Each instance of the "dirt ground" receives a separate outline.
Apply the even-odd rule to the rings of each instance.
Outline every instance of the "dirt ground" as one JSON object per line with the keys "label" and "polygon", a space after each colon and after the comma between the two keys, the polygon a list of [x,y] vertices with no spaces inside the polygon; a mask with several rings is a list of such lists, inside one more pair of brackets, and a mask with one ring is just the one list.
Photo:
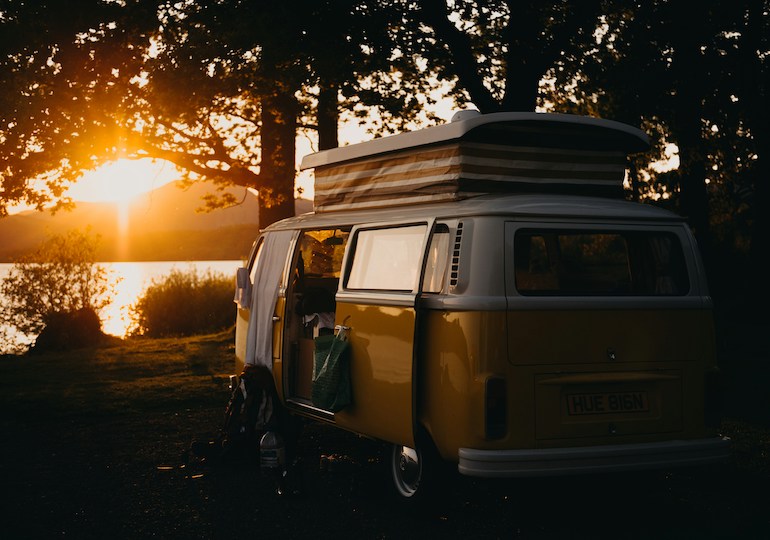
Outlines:
{"label": "dirt ground", "polygon": [[[76,419],[53,426],[27,426],[3,445],[3,538],[302,538],[570,538],[770,538],[770,491],[767,479],[754,477],[732,466],[647,474],[503,482],[473,481],[457,478],[445,503],[431,512],[409,512],[389,499],[374,447],[317,425],[307,427],[302,442],[303,493],[279,497],[272,480],[261,475],[255,459],[233,459],[218,463],[187,463],[183,455],[192,438],[219,420],[219,409],[187,410],[96,421]],[[333,454],[335,458],[322,470],[320,456]]]}
{"label": "dirt ground", "polygon": [[224,460],[202,460],[187,453],[193,440],[212,439],[221,423],[226,400],[227,345],[224,339],[180,344],[159,343],[137,351],[127,346],[85,353],[76,358],[0,359],[0,393],[2,440],[0,447],[0,533],[4,539],[56,538],[426,538],[770,538],[770,450],[765,429],[743,421],[727,421],[724,428],[736,438],[735,457],[723,466],[632,474],[504,481],[453,478],[444,498],[432,509],[412,511],[390,498],[377,445],[319,424],[306,424],[300,443],[301,493],[279,497],[273,480],[260,474],[256,452],[247,448]]}

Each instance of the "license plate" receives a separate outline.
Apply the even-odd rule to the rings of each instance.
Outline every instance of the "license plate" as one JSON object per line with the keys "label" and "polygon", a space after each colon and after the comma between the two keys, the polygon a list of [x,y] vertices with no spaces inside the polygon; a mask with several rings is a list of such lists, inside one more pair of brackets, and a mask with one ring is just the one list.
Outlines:
{"label": "license plate", "polygon": [[618,414],[616,413],[633,413],[649,411],[649,404],[646,392],[623,392],[619,393],[594,393],[572,394],[566,395],[568,415]]}

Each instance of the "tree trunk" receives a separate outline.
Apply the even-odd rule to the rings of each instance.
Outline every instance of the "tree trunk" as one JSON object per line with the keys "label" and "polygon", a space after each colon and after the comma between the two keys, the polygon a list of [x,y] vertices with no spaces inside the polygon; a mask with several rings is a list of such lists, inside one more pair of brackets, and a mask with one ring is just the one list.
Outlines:
{"label": "tree trunk", "polygon": [[705,179],[706,172],[702,155],[699,148],[700,144],[697,140],[685,136],[678,139],[680,162],[679,172],[680,192],[680,207],[682,212],[687,218],[694,233],[703,247],[710,245],[710,238],[708,192],[706,188]]}
{"label": "tree trunk", "polygon": [[298,105],[293,95],[279,93],[262,100],[261,149],[260,176],[263,181],[259,191],[259,228],[264,228],[277,221],[295,215],[294,200],[296,138],[296,121],[298,110]]}
{"label": "tree trunk", "polygon": [[422,22],[433,29],[438,43],[446,47],[450,57],[451,71],[457,78],[457,84],[467,92],[473,104],[483,113],[495,112],[500,110],[500,104],[484,84],[483,78],[478,69],[477,61],[474,55],[472,42],[469,36],[457,28],[451,20],[447,5],[445,0],[422,0],[418,3]]}
{"label": "tree trunk", "polygon": [[[703,138],[703,89],[708,87],[702,80],[707,71],[701,47],[707,41],[710,30],[704,12],[694,12],[691,8],[675,3],[673,7],[672,40],[674,47],[675,68],[677,72],[675,79],[675,110],[670,127],[679,150],[680,163],[679,168],[680,210],[686,217],[697,239],[707,270],[711,270],[712,254],[712,241],[709,222],[709,199],[706,185],[705,146]],[[690,26],[680,26],[689,22]]]}
{"label": "tree trunk", "polygon": [[714,269],[713,247],[709,216],[709,198],[706,182],[706,170],[700,108],[701,98],[695,94],[693,87],[683,83],[678,90],[677,101],[677,114],[670,126],[671,132],[678,147],[680,162],[678,172],[679,190],[679,211],[687,220],[696,238],[708,273],[713,282],[715,267]]}
{"label": "tree trunk", "polygon": [[637,165],[637,160],[633,158],[628,160],[628,174],[630,193],[630,197],[633,202],[641,202],[641,190],[642,186],[639,177],[639,169]]}
{"label": "tree trunk", "polygon": [[509,74],[506,78],[505,94],[500,107],[501,111],[533,111],[537,108],[539,89],[539,82],[543,75],[543,72],[536,72],[523,65],[515,66],[508,64],[507,69]]}
{"label": "tree trunk", "polygon": [[[753,223],[751,231],[750,250],[750,287],[756,294],[753,298],[753,315],[758,315],[765,321],[770,319],[770,315],[766,307],[770,297],[770,291],[766,285],[767,277],[767,260],[770,249],[770,137],[767,133],[768,125],[765,123],[755,136],[757,147],[757,169],[754,175]],[[766,113],[758,115],[764,118],[765,122],[770,121],[770,115]]]}
{"label": "tree trunk", "polygon": [[338,132],[339,108],[338,101],[338,93],[336,85],[326,85],[321,88],[319,93],[317,117],[318,130],[319,150],[325,150],[339,147]]}
{"label": "tree trunk", "polygon": [[768,106],[768,88],[770,88],[770,68],[766,67],[759,55],[764,38],[763,32],[764,2],[760,0],[750,1],[743,37],[741,52],[745,55],[742,62],[746,67],[746,74],[742,83],[746,90],[745,102],[748,108],[747,116],[753,137],[758,158],[754,167],[753,180],[754,195],[752,208],[753,220],[751,231],[750,252],[750,290],[754,291],[753,302],[754,307],[753,314],[767,320],[770,316],[765,308],[770,298],[770,292],[764,284],[767,278],[766,261],[770,246],[770,124],[770,106]]}

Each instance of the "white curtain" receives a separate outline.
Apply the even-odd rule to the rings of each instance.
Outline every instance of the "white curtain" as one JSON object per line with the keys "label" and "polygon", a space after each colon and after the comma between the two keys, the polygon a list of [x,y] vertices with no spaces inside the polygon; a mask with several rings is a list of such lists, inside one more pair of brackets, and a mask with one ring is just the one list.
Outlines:
{"label": "white curtain", "polygon": [[273,317],[282,275],[287,258],[290,244],[294,231],[276,231],[265,234],[261,253],[251,289],[252,293],[250,315],[246,347],[246,363],[266,367],[272,371]]}

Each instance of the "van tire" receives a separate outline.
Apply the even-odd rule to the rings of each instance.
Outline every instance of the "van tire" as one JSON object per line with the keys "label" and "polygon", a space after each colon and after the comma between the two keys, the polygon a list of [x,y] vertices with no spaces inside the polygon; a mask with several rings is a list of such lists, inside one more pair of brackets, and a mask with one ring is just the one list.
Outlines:
{"label": "van tire", "polygon": [[397,500],[409,507],[423,507],[432,505],[438,502],[443,490],[445,479],[443,463],[431,440],[422,436],[422,441],[417,443],[417,448],[412,448],[402,445],[394,444],[390,447],[387,459],[387,467],[393,492]]}

